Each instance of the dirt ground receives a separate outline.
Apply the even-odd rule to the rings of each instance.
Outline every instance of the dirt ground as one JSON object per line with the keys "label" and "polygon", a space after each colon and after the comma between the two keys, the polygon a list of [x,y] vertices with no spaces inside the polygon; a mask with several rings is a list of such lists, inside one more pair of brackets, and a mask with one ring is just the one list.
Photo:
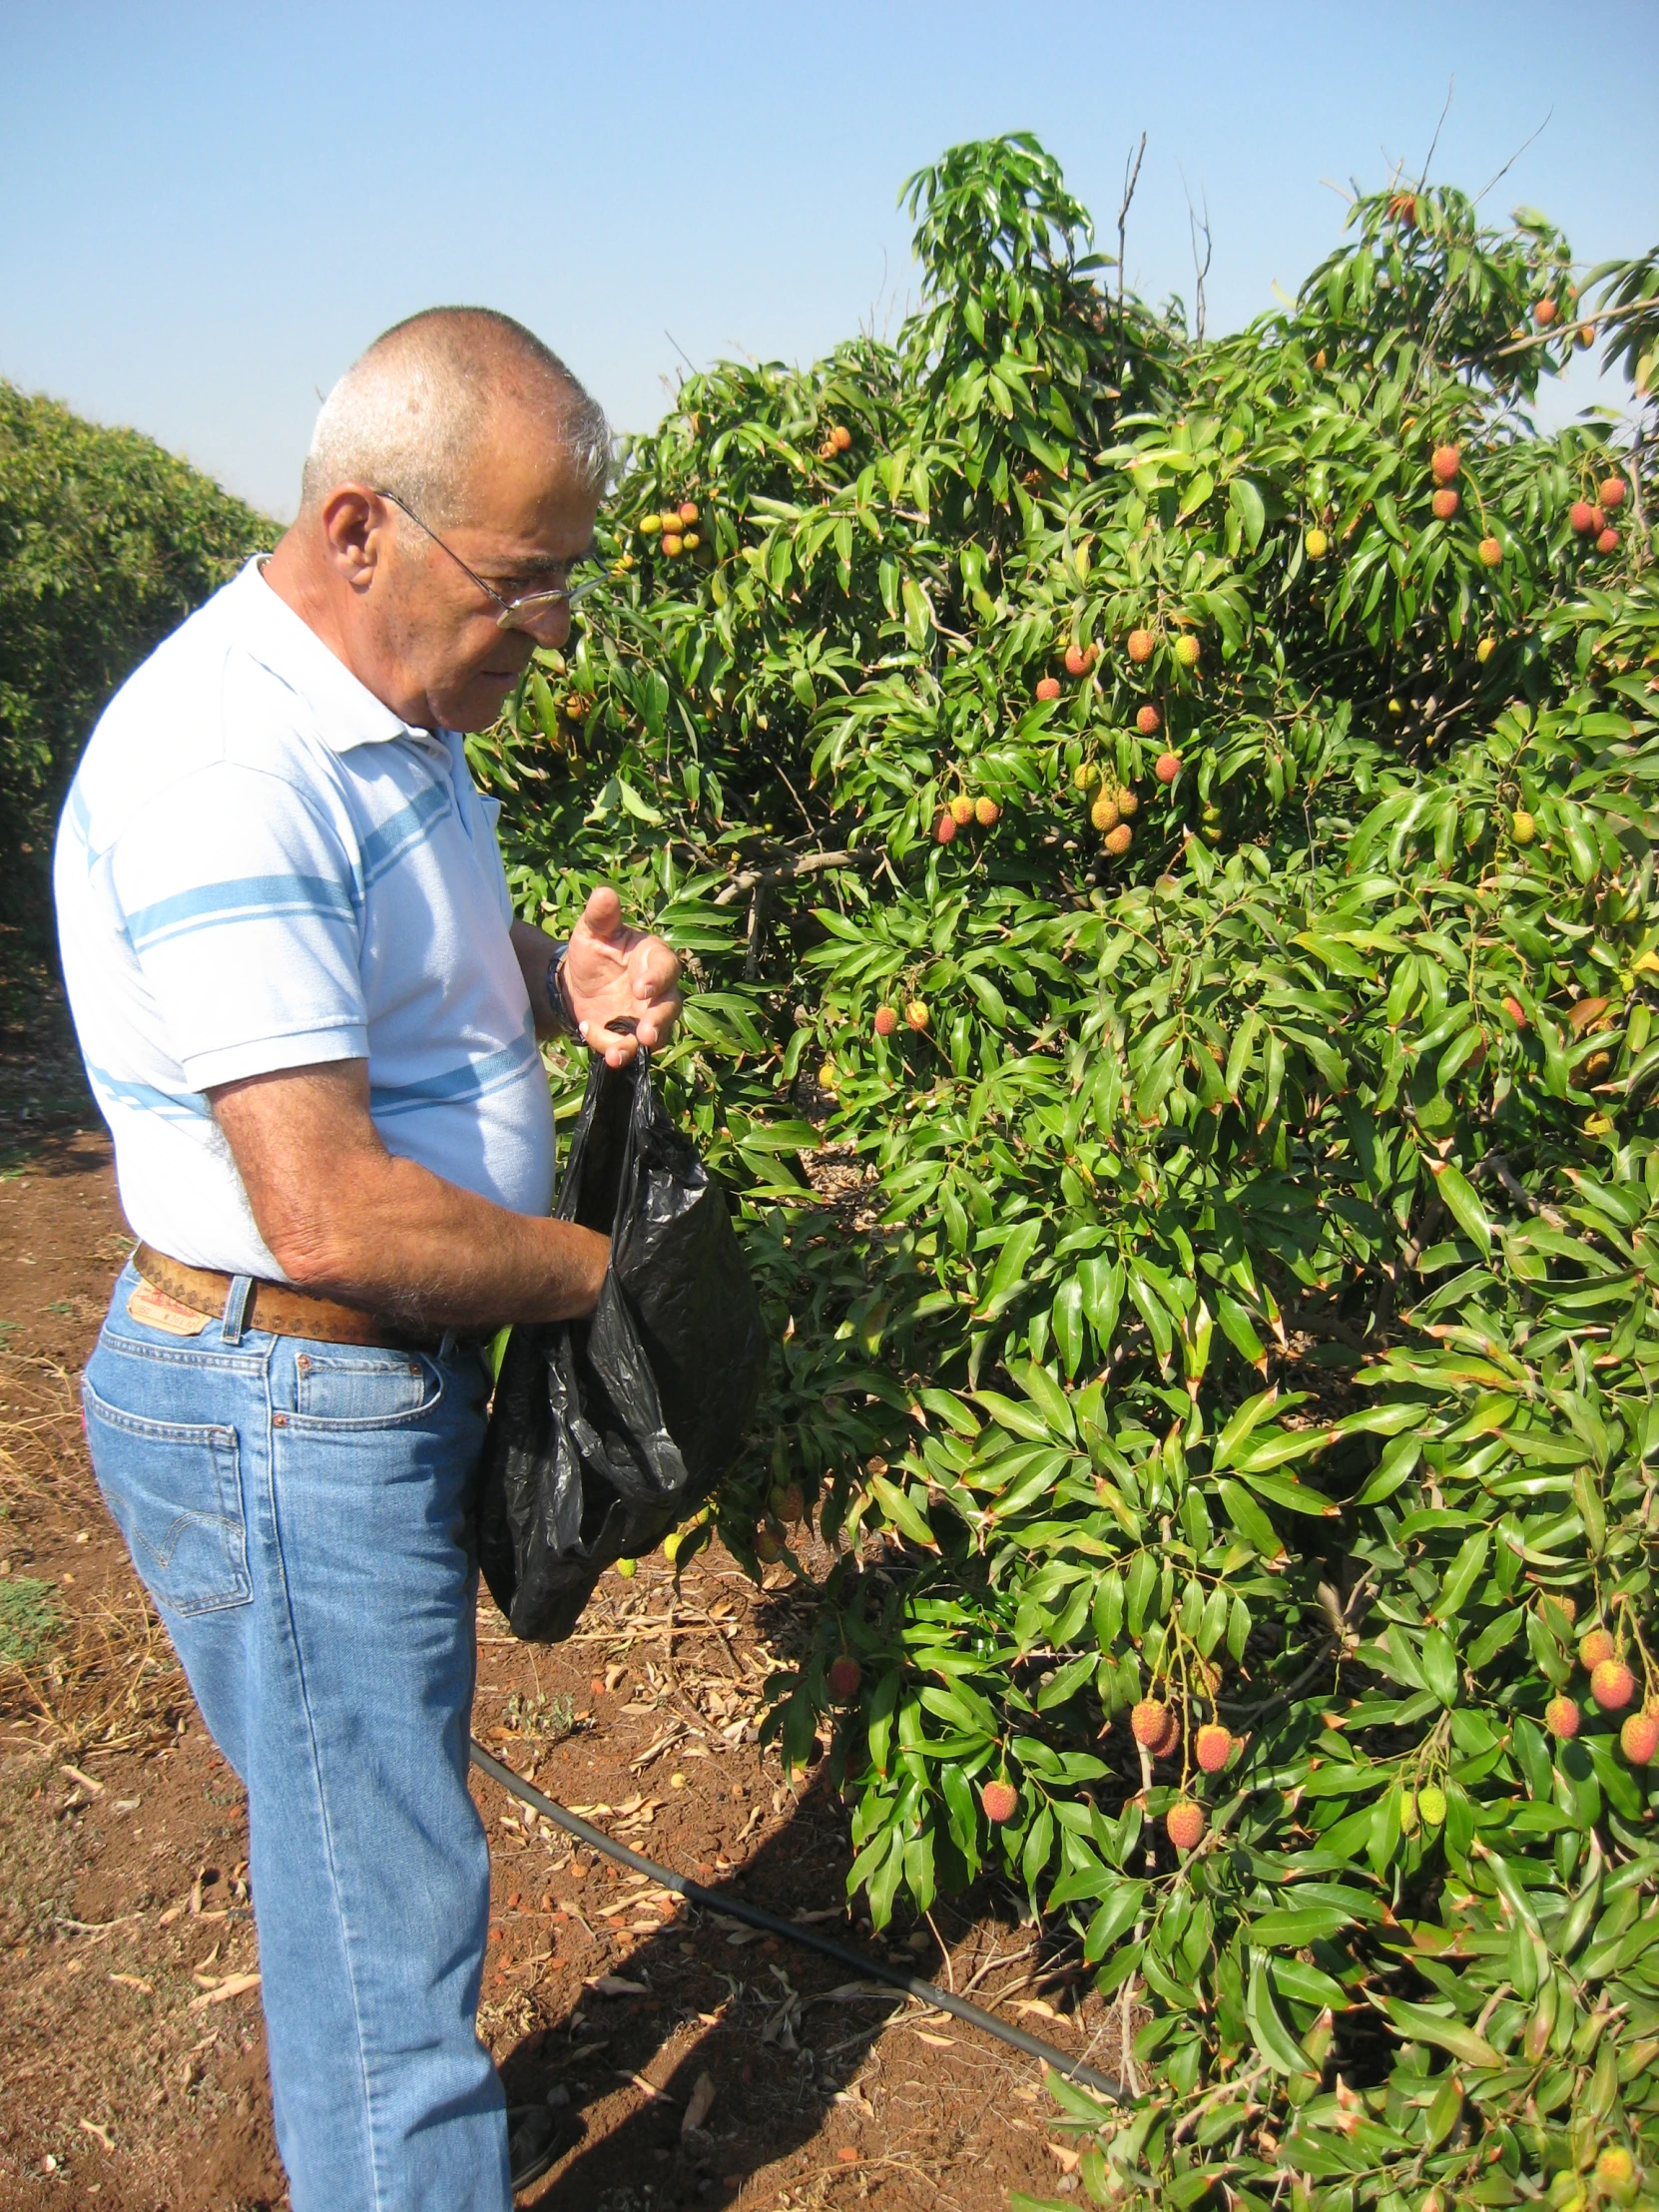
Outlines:
{"label": "dirt ground", "polygon": [[[102,1129],[57,1111],[0,1128],[0,2212],[75,2204],[110,2212],[227,2212],[287,2202],[271,2126],[241,1787],[216,1753],[98,1497],[83,1448],[75,1385],[128,1241]],[[502,2068],[510,2103],[551,2103],[566,2150],[519,2202],[571,2212],[668,2212],[677,2207],[933,2206],[1000,2212],[1010,2190],[1073,2195],[1076,2155],[1052,2134],[1038,2066],[999,2043],[798,1947],[694,1911],[526,1818],[496,1785],[473,1775],[493,1854],[492,1926],[478,2029]],[[550,1650],[517,1645],[482,1599],[477,1733],[505,1762],[653,1858],[868,1949],[872,1932],[845,1908],[846,1812],[819,1770],[791,1787],[754,1737],[763,1681],[803,1631],[803,1602],[782,1568],[760,1592],[722,1550],[688,1570],[678,1594],[661,1559],[604,1582],[574,1639]],[[1117,2067],[1115,2027],[1067,1947],[1021,1922],[1017,1900],[984,1892],[914,1928],[889,1928],[879,1948],[1111,2072]]]}

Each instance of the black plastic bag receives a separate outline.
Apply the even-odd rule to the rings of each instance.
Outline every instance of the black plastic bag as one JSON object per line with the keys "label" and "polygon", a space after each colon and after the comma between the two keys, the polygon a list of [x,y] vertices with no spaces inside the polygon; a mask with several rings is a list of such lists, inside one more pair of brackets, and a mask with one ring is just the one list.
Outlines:
{"label": "black plastic bag", "polygon": [[480,1569],[516,1637],[543,1642],[568,1637],[601,1573],[619,1558],[648,1552],[700,1503],[735,1459],[754,1408],[765,1357],[761,1308],[721,1190],[686,1137],[672,1126],[651,1084],[648,1054],[619,1071],[594,1059],[553,1215],[610,1234],[613,1248],[598,1307],[588,1322],[513,1328],[501,1367],[486,1438],[478,1524]]}

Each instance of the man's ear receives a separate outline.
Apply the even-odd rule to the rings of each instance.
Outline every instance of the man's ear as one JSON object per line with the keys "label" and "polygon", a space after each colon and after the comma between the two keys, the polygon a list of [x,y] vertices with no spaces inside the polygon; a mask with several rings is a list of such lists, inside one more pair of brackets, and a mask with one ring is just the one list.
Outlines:
{"label": "man's ear", "polygon": [[347,483],[332,490],[322,505],[320,518],[324,540],[334,567],[354,589],[366,589],[389,544],[390,527],[384,502],[363,485]]}

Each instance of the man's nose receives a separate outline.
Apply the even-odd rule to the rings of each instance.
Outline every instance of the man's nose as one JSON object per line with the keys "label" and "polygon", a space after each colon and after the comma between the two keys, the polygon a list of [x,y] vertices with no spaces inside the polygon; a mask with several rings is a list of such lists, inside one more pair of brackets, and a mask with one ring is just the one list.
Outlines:
{"label": "man's nose", "polygon": [[571,609],[566,601],[556,600],[539,607],[526,609],[516,614],[512,626],[532,637],[539,646],[561,648],[569,635],[571,624]]}

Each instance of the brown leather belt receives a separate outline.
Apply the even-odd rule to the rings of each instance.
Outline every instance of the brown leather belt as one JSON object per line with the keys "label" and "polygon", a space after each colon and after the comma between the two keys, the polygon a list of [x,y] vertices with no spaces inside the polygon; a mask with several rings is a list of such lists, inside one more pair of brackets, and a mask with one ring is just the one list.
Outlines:
{"label": "brown leather belt", "polygon": [[[254,1279],[243,1326],[276,1335],[394,1350],[437,1351],[442,1333],[414,1333],[365,1311],[291,1286]],[[133,1255],[134,1269],[147,1284],[192,1312],[217,1319],[224,1315],[234,1279],[230,1275],[180,1262],[140,1242]],[[483,1341],[475,1331],[456,1341],[474,1343]]]}

